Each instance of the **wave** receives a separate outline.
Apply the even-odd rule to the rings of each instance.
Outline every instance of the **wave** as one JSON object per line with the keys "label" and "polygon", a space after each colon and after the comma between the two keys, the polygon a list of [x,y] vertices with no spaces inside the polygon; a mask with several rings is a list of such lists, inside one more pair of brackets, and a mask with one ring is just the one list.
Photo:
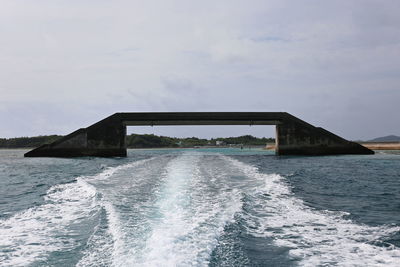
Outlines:
{"label": "wave", "polygon": [[[103,227],[99,226],[91,237],[83,256],[77,266],[91,266],[95,265],[114,266],[204,266],[208,264],[211,253],[218,243],[218,238],[224,230],[224,226],[233,221],[234,215],[241,210],[241,195],[239,190],[227,190],[223,188],[214,196],[209,195],[206,181],[211,178],[199,167],[202,163],[202,154],[192,152],[166,158],[165,164],[158,161],[154,161],[135,169],[133,174],[128,170],[119,176],[113,176],[115,185],[108,183],[106,195],[102,199],[101,204],[105,213],[106,221]],[[151,191],[144,191],[144,184],[151,185]],[[220,179],[225,174],[220,173]]]}
{"label": "wave", "polygon": [[89,181],[96,186],[97,190],[102,196],[101,200],[99,204],[102,208],[101,220],[88,241],[86,247],[83,251],[83,256],[76,266],[132,266],[139,249],[147,227],[146,217],[150,216],[146,212],[146,207],[152,203],[147,203],[146,197],[152,194],[164,165],[173,157],[164,155],[141,161],[136,164],[119,167],[117,174],[112,173],[114,179],[97,179]]}
{"label": "wave", "polygon": [[25,266],[33,262],[44,260],[51,252],[69,249],[73,248],[77,246],[77,241],[72,237],[76,234],[71,226],[75,224],[79,224],[83,219],[88,217],[98,210],[98,207],[95,200],[96,190],[90,185],[81,179],[77,179],[77,181],[73,183],[54,186],[49,189],[45,197],[46,204],[28,209],[19,213],[4,221],[0,221],[0,246],[3,252],[0,256],[0,260],[3,266]]}
{"label": "wave", "polygon": [[290,256],[299,261],[300,265],[307,266],[325,266],[329,265],[352,266],[398,266],[400,255],[400,249],[384,241],[400,231],[400,227],[387,225],[377,227],[358,224],[343,217],[349,213],[314,209],[308,206],[293,194],[285,178],[277,174],[261,174],[256,167],[241,162],[229,157],[224,158],[247,176],[258,181],[264,181],[264,186],[251,193],[253,197],[252,210],[243,215],[246,219],[248,232],[256,236],[273,238],[275,245],[290,248]]}
{"label": "wave", "polygon": [[[346,266],[375,265],[395,266],[400,256],[400,249],[384,241],[391,236],[400,231],[399,227],[389,226],[375,227],[356,223],[343,217],[348,213],[318,210],[309,207],[293,193],[285,177],[275,174],[264,174],[255,167],[224,155],[206,155],[196,152],[186,152],[177,155],[160,156],[106,169],[94,176],[77,178],[75,182],[53,186],[46,192],[44,205],[28,209],[0,222],[0,259],[2,266],[23,266],[47,260],[51,253],[76,250],[81,257],[76,266],[205,266],[209,264],[212,253],[218,247],[227,225],[237,223],[239,216],[248,234],[258,237],[272,238],[275,245],[289,248],[289,255],[295,262],[305,266],[320,266],[335,265]],[[233,247],[230,255],[236,253]]]}
{"label": "wave", "polygon": [[117,167],[108,168],[96,175],[88,177],[78,177],[75,182],[53,186],[49,189],[44,197],[45,204],[24,210],[5,220],[0,220],[0,261],[3,266],[25,266],[35,262],[44,261],[52,252],[70,250],[82,245],[82,240],[78,237],[89,220],[94,218],[106,204],[101,201],[98,193],[95,187],[88,182],[89,181],[106,179],[113,175],[115,172],[142,164],[150,159],[148,159],[122,165]]}
{"label": "wave", "polygon": [[183,154],[170,162],[164,171],[164,183],[158,194],[158,198],[155,206],[158,211],[158,217],[151,221],[151,231],[145,243],[145,247],[141,256],[137,258],[135,265],[144,266],[207,266],[213,249],[217,246],[218,238],[223,231],[226,224],[233,221],[234,215],[241,210],[241,196],[238,190],[226,191],[222,188],[219,194],[214,197],[207,194],[211,191],[204,187],[204,180],[211,178],[199,169],[203,154],[191,152]]}
{"label": "wave", "polygon": [[113,205],[106,201],[101,201],[100,205],[104,210],[106,214],[105,218],[105,222],[99,222],[96,226],[86,245],[86,248],[83,252],[83,256],[76,265],[77,267],[92,266],[116,266],[115,261],[123,258],[123,248],[125,244],[123,238],[120,219]]}

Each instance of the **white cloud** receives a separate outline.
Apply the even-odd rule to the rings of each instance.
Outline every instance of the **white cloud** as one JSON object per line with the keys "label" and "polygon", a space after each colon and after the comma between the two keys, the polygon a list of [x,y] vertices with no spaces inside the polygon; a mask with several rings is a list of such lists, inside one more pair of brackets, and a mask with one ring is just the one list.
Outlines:
{"label": "white cloud", "polygon": [[[197,111],[206,110],[287,111],[350,138],[367,138],[386,133],[386,129],[400,133],[400,128],[395,128],[382,120],[369,125],[369,117],[399,112],[399,107],[392,101],[399,98],[400,42],[400,1],[319,1],[315,0],[293,1],[117,1],[85,1],[49,0],[35,1],[3,0],[0,12],[0,80],[2,135],[12,136],[50,133],[57,129],[71,131],[116,111]],[[66,127],[55,112],[60,106],[67,117],[69,112],[75,121]],[[15,111],[22,106],[31,107],[40,102],[41,110],[31,108],[30,121],[22,118],[27,115]],[[29,122],[30,126],[23,129],[14,125],[13,121]],[[356,109],[350,108],[355,99],[361,103],[374,103],[374,109],[369,105],[356,105]],[[348,124],[337,123],[336,118],[353,118]],[[52,126],[48,126],[42,121],[52,121]],[[87,115],[78,116],[81,111]]]}

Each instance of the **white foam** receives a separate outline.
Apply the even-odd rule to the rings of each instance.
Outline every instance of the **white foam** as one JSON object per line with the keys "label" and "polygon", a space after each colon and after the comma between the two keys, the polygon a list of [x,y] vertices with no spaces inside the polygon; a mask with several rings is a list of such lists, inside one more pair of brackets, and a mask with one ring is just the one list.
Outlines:
{"label": "white foam", "polygon": [[[84,255],[77,264],[77,267],[92,266],[110,266],[108,265],[117,266],[121,266],[120,262],[126,262],[125,255],[125,245],[119,216],[114,207],[110,202],[102,200],[99,204],[101,207],[105,209],[107,220],[107,229],[96,229],[90,238],[87,245],[88,248],[84,251]],[[100,224],[96,227],[99,228]]]}
{"label": "white foam", "polygon": [[196,202],[193,198],[193,190],[202,190],[193,186],[201,179],[201,175],[198,164],[202,154],[184,154],[170,162],[166,170],[166,174],[164,188],[160,193],[157,205],[160,213],[160,217],[152,223],[152,232],[146,243],[146,247],[142,257],[137,260],[136,265],[147,266],[206,266],[212,251],[217,244],[217,239],[223,231],[225,225],[233,219],[234,214],[241,209],[240,193],[234,190],[228,193],[224,193],[220,195],[211,203],[206,203],[206,198],[201,202]]}
{"label": "white foam", "polygon": [[255,235],[272,237],[277,245],[289,247],[291,256],[300,260],[300,264],[304,266],[330,266],[334,265],[343,266],[399,266],[400,260],[400,249],[392,245],[387,247],[374,245],[375,242],[399,231],[400,227],[387,226],[375,227],[358,224],[343,218],[345,212],[319,211],[311,208],[304,204],[302,200],[294,196],[284,177],[274,174],[269,175],[258,172],[258,169],[231,158],[225,158],[251,178],[264,181],[264,187],[258,190],[254,194],[256,201],[253,212],[257,213],[257,217],[247,214],[248,223],[252,225],[248,231]]}
{"label": "white foam", "polygon": [[76,182],[62,185],[58,185],[50,188],[45,198],[46,204],[26,210],[17,214],[6,220],[0,221],[0,247],[7,248],[7,252],[3,253],[0,258],[3,266],[25,266],[37,260],[44,260],[45,256],[54,251],[71,248],[77,245],[75,240],[69,236],[74,234],[73,230],[68,228],[69,225],[80,222],[84,218],[90,216],[92,212],[96,210],[95,196],[96,192],[94,188],[79,178]]}
{"label": "white foam", "polygon": [[154,157],[146,159],[131,162],[126,164],[117,166],[115,167],[104,167],[102,164],[101,168],[105,170],[94,176],[89,177],[85,177],[85,180],[89,182],[92,181],[96,181],[105,180],[116,173],[117,172],[125,170],[131,168],[136,167],[150,161],[157,159],[157,157]]}
{"label": "white foam", "polygon": [[[129,235],[136,229],[132,229],[121,220],[121,214],[115,206],[122,202],[124,204],[124,198],[127,197],[124,193],[133,193],[128,190],[137,186],[139,180],[132,181],[131,170],[137,173],[138,169],[132,169],[140,165],[142,171],[149,169],[145,164],[154,164],[156,159],[157,163],[162,156],[138,161],[111,169],[101,175],[101,177],[97,177],[89,182],[99,185],[107,185],[101,189],[97,189],[102,193],[102,199],[98,201],[99,206],[105,211],[106,221],[105,229],[96,229],[93,233],[88,242],[87,247],[83,252],[83,256],[76,266],[80,267],[87,266],[132,266],[132,254],[131,249],[134,249],[136,240],[130,240]],[[125,171],[118,175],[114,175],[118,171]],[[144,180],[150,178],[144,176],[139,179]],[[113,174],[113,179],[107,179]]]}
{"label": "white foam", "polygon": [[[79,234],[72,226],[81,223],[95,214],[101,209],[102,205],[96,197],[97,193],[96,188],[86,181],[100,180],[108,178],[118,171],[135,166],[139,164],[142,164],[148,160],[143,160],[107,169],[97,175],[90,177],[83,177],[77,178],[76,182],[65,184],[57,185],[50,188],[44,198],[45,204],[27,209],[5,220],[0,220],[0,247],[3,251],[0,255],[0,261],[2,266],[25,266],[37,261],[44,260],[51,252],[74,248],[79,245],[79,241],[73,238],[74,235]],[[113,221],[110,218],[111,224],[110,229],[114,229]]]}

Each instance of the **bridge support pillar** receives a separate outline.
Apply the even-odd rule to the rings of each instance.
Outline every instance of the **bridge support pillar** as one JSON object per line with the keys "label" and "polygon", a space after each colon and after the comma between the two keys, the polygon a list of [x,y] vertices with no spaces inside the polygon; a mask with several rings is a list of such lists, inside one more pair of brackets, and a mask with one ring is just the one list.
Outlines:
{"label": "bridge support pillar", "polygon": [[113,118],[111,117],[106,120],[87,128],[87,151],[89,151],[90,156],[115,157],[127,157],[127,152],[125,143],[126,131],[126,126],[117,118]]}
{"label": "bridge support pillar", "polygon": [[373,154],[374,152],[357,143],[346,140],[322,128],[313,126],[300,120],[289,120],[277,125],[276,126],[276,155],[324,155],[347,154]]}
{"label": "bridge support pillar", "polygon": [[125,143],[126,127],[116,116],[111,116],[87,128],[80,129],[50,144],[44,145],[26,153],[24,157],[80,157],[85,156],[108,157],[127,157],[127,152]]}

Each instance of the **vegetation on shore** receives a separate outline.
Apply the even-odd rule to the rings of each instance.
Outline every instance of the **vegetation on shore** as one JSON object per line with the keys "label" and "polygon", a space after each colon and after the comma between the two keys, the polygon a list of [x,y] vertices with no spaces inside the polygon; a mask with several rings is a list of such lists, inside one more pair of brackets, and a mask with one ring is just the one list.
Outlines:
{"label": "vegetation on shore", "polygon": [[56,135],[50,135],[46,136],[25,137],[11,138],[8,139],[4,138],[0,138],[0,148],[21,148],[34,147],[38,147],[44,144],[46,144],[51,143],[64,136]]}
{"label": "vegetation on shore", "polygon": [[269,142],[274,142],[274,138],[258,138],[250,135],[246,135],[237,137],[202,139],[196,137],[182,138],[159,136],[150,134],[140,135],[136,134],[132,134],[127,136],[126,140],[126,144],[128,148],[143,148],[166,147],[184,147],[207,146],[214,146],[218,144],[223,145],[258,145],[265,146]]}
{"label": "vegetation on shore", "polygon": [[[205,146],[226,145],[260,145],[264,146],[269,143],[275,142],[273,138],[258,138],[250,135],[246,135],[237,137],[202,139],[196,137],[182,138],[159,136],[151,134],[132,134],[126,136],[126,144],[128,148],[163,148],[186,147]],[[6,138],[0,138],[0,148],[25,148],[38,147],[42,145],[51,143],[64,136],[56,135],[51,135],[47,136],[24,137],[4,139]]]}

